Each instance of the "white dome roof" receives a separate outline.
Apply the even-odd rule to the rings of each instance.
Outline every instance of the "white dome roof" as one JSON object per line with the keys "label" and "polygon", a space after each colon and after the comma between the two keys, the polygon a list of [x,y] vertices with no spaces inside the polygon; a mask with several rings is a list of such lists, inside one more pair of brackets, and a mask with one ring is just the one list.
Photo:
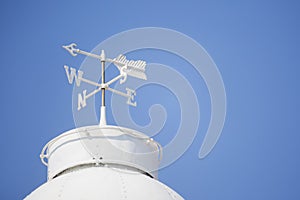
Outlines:
{"label": "white dome roof", "polygon": [[113,126],[88,126],[68,131],[51,140],[42,150],[41,159],[48,167],[48,181],[38,188],[25,198],[25,200],[122,200],[171,200],[175,199],[179,200],[183,198],[171,189],[165,185],[156,180],[161,153],[160,145],[153,140],[142,133],[129,129]]}
{"label": "white dome roof", "polygon": [[121,199],[136,200],[145,200],[149,199],[154,200],[171,200],[175,199],[179,200],[183,198],[167,186],[148,176],[135,171],[113,167],[103,166],[83,168],[66,173],[47,182],[38,188],[25,198],[25,200],[93,200],[117,200]]}

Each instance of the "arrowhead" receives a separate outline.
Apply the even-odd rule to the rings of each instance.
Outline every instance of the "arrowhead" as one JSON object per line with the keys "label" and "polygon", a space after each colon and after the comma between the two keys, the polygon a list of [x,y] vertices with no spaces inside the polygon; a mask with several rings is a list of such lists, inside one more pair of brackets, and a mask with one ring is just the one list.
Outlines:
{"label": "arrowhead", "polygon": [[72,56],[77,56],[77,54],[75,52],[79,49],[74,48],[77,46],[75,43],[71,43],[73,44],[62,46],[62,47],[68,51]]}

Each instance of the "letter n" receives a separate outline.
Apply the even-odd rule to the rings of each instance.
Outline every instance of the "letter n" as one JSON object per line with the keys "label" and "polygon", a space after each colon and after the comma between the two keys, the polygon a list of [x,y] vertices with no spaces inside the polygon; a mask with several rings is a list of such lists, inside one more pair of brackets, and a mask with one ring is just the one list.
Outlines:
{"label": "letter n", "polygon": [[87,100],[86,95],[87,90],[83,90],[83,97],[79,92],[78,97],[78,110],[80,110],[82,108],[86,106],[86,98]]}

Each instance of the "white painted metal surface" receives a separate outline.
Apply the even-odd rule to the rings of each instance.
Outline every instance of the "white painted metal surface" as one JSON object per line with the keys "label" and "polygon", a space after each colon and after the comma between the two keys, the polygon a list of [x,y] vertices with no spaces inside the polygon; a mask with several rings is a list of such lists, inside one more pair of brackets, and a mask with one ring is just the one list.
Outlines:
{"label": "white painted metal surface", "polygon": [[25,200],[121,200],[125,199],[132,200],[182,200],[182,197],[170,188],[156,180],[147,176],[137,172],[124,169],[101,166],[93,167],[72,171],[47,182],[38,188],[25,198]]}
{"label": "white painted metal surface", "polygon": [[66,132],[50,141],[44,148],[42,151],[41,156],[42,161],[48,160],[48,172],[48,179],[50,180],[66,170],[78,166],[90,164],[116,164],[131,167],[149,174],[153,177],[157,179],[157,171],[162,153],[159,144],[147,136],[139,132],[130,129],[113,126],[89,126],[71,130]]}
{"label": "white painted metal surface", "polygon": [[160,145],[142,133],[130,129],[113,126],[89,126],[71,130],[64,133],[50,141],[44,148],[40,157],[48,167],[48,181],[42,185],[26,197],[25,200],[115,200],[123,199],[136,200],[175,200],[183,200],[181,196],[171,189],[157,180],[157,171],[150,171],[158,168],[160,157],[161,159]]}

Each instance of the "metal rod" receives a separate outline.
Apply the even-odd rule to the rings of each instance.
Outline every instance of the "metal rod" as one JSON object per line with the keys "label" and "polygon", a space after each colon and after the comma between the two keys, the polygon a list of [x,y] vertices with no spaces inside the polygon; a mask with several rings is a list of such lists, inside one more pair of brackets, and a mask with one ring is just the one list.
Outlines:
{"label": "metal rod", "polygon": [[[105,61],[103,60],[101,61],[102,69],[102,82],[100,83],[104,84],[105,82]],[[105,106],[105,88],[100,89],[102,90],[102,106]]]}
{"label": "metal rod", "polygon": [[79,77],[80,80],[87,83],[98,87],[102,87],[102,85],[98,83],[91,81],[82,77]]}
{"label": "metal rod", "polygon": [[125,97],[130,98],[128,97],[132,97],[126,93],[121,92],[117,90],[113,89],[109,87],[107,89],[112,92],[122,96]]}
{"label": "metal rod", "polygon": [[92,92],[86,95],[85,98],[87,99],[91,97],[103,89],[99,87],[99,88],[96,89]]}
{"label": "metal rod", "polygon": [[118,75],[118,76],[107,82],[106,85],[109,86],[110,85],[121,78],[125,76],[123,75]]}
{"label": "metal rod", "polygon": [[80,54],[87,55],[85,56],[93,57],[99,59],[101,59],[101,56],[87,52],[79,49],[76,49],[76,52]]}

